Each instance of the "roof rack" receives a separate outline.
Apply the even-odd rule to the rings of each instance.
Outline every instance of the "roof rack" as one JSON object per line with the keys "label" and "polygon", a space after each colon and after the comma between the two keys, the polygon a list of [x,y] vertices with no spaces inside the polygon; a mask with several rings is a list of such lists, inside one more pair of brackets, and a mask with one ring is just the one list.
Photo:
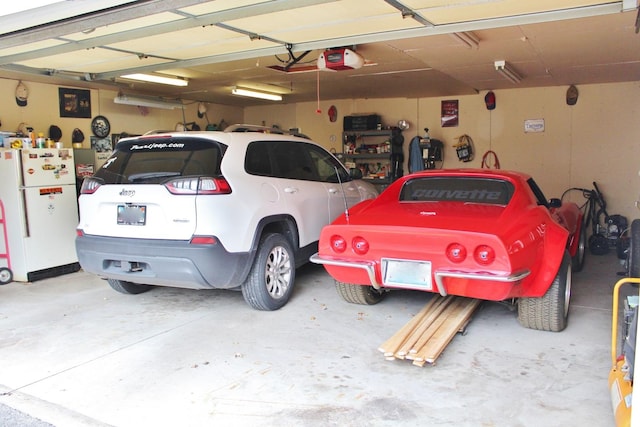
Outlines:
{"label": "roof rack", "polygon": [[276,127],[269,127],[257,125],[243,124],[236,124],[228,126],[224,130],[224,132],[254,132],[275,134],[290,135],[310,139],[308,136],[298,132],[286,131]]}

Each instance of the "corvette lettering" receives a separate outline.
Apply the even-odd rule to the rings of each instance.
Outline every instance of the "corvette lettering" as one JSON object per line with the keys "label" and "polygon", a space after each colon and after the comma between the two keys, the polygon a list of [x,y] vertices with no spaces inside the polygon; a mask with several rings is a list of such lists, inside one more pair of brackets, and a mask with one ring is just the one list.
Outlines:
{"label": "corvette lettering", "polygon": [[417,189],[411,193],[413,200],[455,200],[478,201],[486,200],[489,201],[496,201],[501,199],[501,192],[484,190],[450,190],[428,189]]}

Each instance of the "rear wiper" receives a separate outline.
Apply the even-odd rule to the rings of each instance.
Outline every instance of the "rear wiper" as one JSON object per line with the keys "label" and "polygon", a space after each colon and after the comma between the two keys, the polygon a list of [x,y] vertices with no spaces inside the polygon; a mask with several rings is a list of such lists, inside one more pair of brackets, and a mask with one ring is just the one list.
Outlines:
{"label": "rear wiper", "polygon": [[147,173],[141,173],[137,174],[129,175],[128,180],[131,183],[156,179],[172,177],[181,175],[180,172],[151,172]]}

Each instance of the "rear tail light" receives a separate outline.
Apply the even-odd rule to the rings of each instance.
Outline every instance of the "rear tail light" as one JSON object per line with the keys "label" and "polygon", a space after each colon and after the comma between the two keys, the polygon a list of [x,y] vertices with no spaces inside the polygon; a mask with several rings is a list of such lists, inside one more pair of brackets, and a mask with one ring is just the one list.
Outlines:
{"label": "rear tail light", "polygon": [[190,244],[205,245],[209,245],[216,244],[217,241],[215,237],[211,236],[193,236],[191,239]]}
{"label": "rear tail light", "polygon": [[92,194],[96,192],[98,188],[102,185],[102,181],[98,179],[89,177],[88,177],[83,180],[80,193],[83,194]]}
{"label": "rear tail light", "polygon": [[446,251],[446,255],[449,260],[454,263],[460,263],[465,260],[467,256],[467,252],[466,248],[462,245],[458,243],[452,243],[447,247]]}
{"label": "rear tail light", "polygon": [[353,251],[357,254],[362,255],[366,254],[369,250],[369,244],[363,237],[359,236],[358,236],[353,239],[352,244]]}
{"label": "rear tail light", "polygon": [[200,195],[223,194],[230,194],[232,191],[227,181],[222,177],[212,178],[214,177],[193,177],[189,178],[181,178],[170,180],[164,184],[170,193],[178,195]]}
{"label": "rear tail light", "polygon": [[495,253],[494,249],[487,245],[479,245],[474,252],[474,258],[477,263],[481,265],[488,265],[492,263],[495,259]]}
{"label": "rear tail light", "polygon": [[347,247],[347,243],[345,239],[341,236],[337,235],[333,235],[330,239],[330,241],[331,247],[334,252],[341,253],[345,251]]}

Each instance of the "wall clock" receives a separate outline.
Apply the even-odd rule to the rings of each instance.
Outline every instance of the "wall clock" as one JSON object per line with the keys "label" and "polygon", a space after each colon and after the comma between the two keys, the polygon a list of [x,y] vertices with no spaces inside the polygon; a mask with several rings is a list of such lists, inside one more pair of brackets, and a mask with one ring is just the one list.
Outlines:
{"label": "wall clock", "polygon": [[104,138],[109,135],[110,131],[110,124],[108,120],[105,116],[99,115],[94,117],[91,123],[91,128],[94,135],[100,138]]}

